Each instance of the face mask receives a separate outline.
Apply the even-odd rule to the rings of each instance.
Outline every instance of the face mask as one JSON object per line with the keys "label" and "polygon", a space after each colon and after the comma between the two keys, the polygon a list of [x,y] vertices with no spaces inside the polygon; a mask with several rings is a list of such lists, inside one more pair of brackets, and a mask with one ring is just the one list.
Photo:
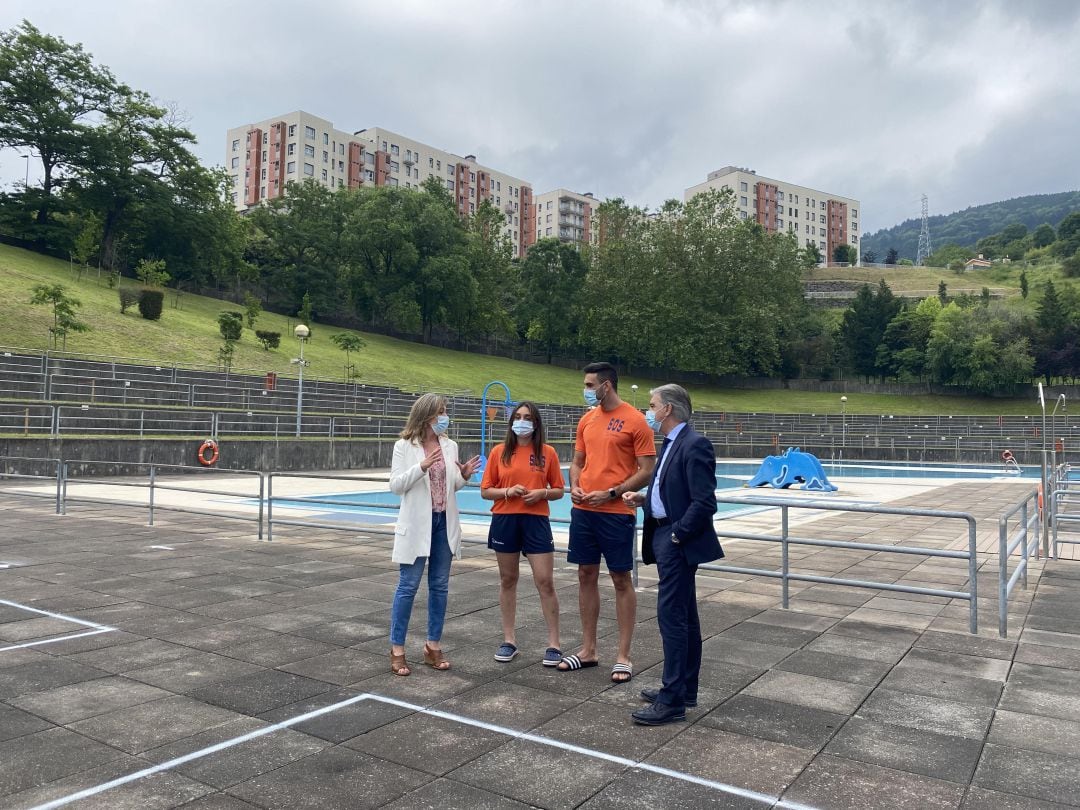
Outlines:
{"label": "face mask", "polygon": [[601,399],[597,394],[595,389],[586,389],[588,388],[582,390],[586,404],[593,407],[599,404]]}
{"label": "face mask", "polygon": [[532,435],[534,431],[534,426],[532,420],[517,420],[512,423],[511,428],[516,435],[520,437],[526,437]]}
{"label": "face mask", "polygon": [[661,428],[661,423],[663,420],[658,418],[653,410],[649,410],[645,412],[645,416],[648,426],[653,430],[659,432]]}
{"label": "face mask", "polygon": [[450,419],[448,415],[443,414],[438,416],[432,426],[433,431],[437,435],[441,435],[445,433],[450,423]]}

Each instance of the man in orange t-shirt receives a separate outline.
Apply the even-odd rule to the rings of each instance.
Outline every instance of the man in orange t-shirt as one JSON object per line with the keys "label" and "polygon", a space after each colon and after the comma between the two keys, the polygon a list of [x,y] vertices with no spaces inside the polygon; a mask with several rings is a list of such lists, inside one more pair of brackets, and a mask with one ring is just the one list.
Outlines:
{"label": "man in orange t-shirt", "polygon": [[574,458],[569,471],[572,503],[568,561],[579,565],[579,609],[582,625],[582,646],[578,653],[565,657],[558,667],[563,672],[597,665],[597,628],[600,604],[598,580],[601,557],[605,561],[615,589],[617,619],[619,630],[618,651],[610,679],[616,683],[628,682],[633,676],[630,649],[636,614],[636,595],[633,586],[635,512],[621,500],[623,492],[639,490],[650,481],[655,461],[655,438],[642,413],[620,399],[617,392],[618,378],[616,369],[608,363],[593,363],[584,368],[584,393],[587,404],[595,406],[582,417],[577,428]]}

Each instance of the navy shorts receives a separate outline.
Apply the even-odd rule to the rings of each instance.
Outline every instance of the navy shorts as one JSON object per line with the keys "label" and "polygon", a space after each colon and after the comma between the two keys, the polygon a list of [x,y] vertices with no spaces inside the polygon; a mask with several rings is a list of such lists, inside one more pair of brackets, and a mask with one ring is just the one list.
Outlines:
{"label": "navy shorts", "polygon": [[635,515],[608,513],[572,508],[569,535],[569,550],[567,562],[580,565],[598,565],[603,557],[610,572],[625,572],[633,569],[634,557]]}
{"label": "navy shorts", "polygon": [[534,554],[553,553],[555,549],[549,518],[542,515],[520,514],[492,514],[488,538],[488,548],[500,553],[522,553],[526,555]]}

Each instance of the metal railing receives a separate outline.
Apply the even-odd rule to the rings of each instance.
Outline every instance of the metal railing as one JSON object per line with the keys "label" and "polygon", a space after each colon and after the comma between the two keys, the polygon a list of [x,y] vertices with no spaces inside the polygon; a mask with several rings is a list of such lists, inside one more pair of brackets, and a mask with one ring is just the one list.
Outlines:
{"label": "metal railing", "polygon": [[[256,471],[227,469],[215,467],[195,467],[179,465],[91,460],[63,461],[61,475],[58,483],[61,514],[66,514],[68,502],[90,503],[141,508],[147,508],[149,525],[154,525],[156,511],[161,510],[209,516],[256,523],[258,539],[263,539],[264,474]],[[234,499],[245,505],[257,499],[256,516],[243,512],[209,509],[159,502],[156,496],[161,491],[181,492],[214,496],[218,499]],[[160,481],[163,473],[168,481],[180,476],[209,476],[232,475],[258,478],[258,491],[238,493],[232,490],[182,486]],[[87,495],[72,495],[68,489],[73,485],[133,488],[147,491],[147,501],[120,500]],[[71,474],[71,468],[81,465],[107,465],[115,468],[120,475],[133,468],[145,472],[146,480],[111,480],[99,478],[77,478]]]}
{"label": "metal railing", "polygon": [[1050,521],[1052,542],[1051,547],[1051,555],[1054,560],[1059,558],[1059,545],[1068,544],[1080,544],[1080,537],[1062,537],[1061,534],[1074,534],[1080,531],[1071,527],[1080,523],[1080,509],[1076,509],[1080,502],[1080,481],[1069,480],[1067,472],[1064,476],[1060,477],[1051,493],[1050,502]]}
{"label": "metal railing", "polygon": [[[45,493],[29,491],[5,490],[6,494],[22,497],[49,499],[55,501],[55,513],[59,515],[64,514],[64,504],[62,498],[62,488],[64,465],[61,459],[6,456],[0,458],[2,465],[0,480],[15,479],[55,482],[55,489],[53,493]],[[13,467],[19,467],[23,469],[54,469],[56,472],[44,473],[20,472],[13,471]]]}
{"label": "metal railing", "polygon": [[[782,607],[789,607],[789,582],[794,581],[846,586],[967,600],[969,604],[969,630],[977,633],[977,575],[976,520],[972,515],[963,512],[854,504],[831,504],[818,501],[794,500],[764,497],[718,497],[716,502],[777,508],[782,512],[779,535],[717,530],[720,539],[747,540],[781,544],[781,569],[775,570],[716,564],[701,565],[698,569],[782,579]],[[968,568],[968,591],[958,591],[899,584],[791,572],[789,549],[790,545],[831,548],[965,560]],[[794,536],[790,534],[789,513],[791,509],[890,515],[910,517],[923,517],[966,521],[969,548],[965,551],[935,548],[853,542]]]}
{"label": "metal railing", "polygon": [[[1028,579],[1028,561],[1031,556],[1039,558],[1039,549],[1041,518],[1041,508],[1038,490],[1033,490],[999,517],[999,562],[998,571],[999,637],[1007,638],[1008,622],[1008,599],[1018,580],[1022,582],[1022,586],[1026,591]],[[1008,560],[1019,547],[1021,559],[1010,578],[1008,572]],[[1018,515],[1014,532],[1010,533],[1010,519]]]}

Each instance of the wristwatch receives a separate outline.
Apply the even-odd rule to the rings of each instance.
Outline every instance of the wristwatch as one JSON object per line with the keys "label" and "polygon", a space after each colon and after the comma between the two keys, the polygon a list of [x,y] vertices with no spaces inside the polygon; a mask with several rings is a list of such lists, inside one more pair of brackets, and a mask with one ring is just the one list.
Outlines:
{"label": "wristwatch", "polygon": [[614,486],[608,490],[608,492],[610,499],[616,499],[618,496],[617,490]]}

